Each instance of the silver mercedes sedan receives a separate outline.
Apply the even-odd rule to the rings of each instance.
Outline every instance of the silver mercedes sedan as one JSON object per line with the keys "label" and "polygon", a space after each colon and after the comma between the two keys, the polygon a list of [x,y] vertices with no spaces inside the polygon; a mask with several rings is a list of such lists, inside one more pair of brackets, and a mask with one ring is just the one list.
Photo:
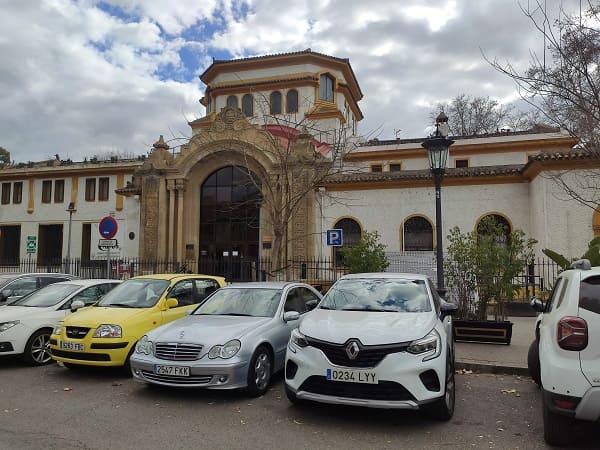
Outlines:
{"label": "silver mercedes sedan", "polygon": [[257,282],[233,284],[216,291],[187,316],[152,330],[138,341],[130,361],[134,378],[138,381],[167,386],[221,389],[245,388],[251,396],[260,396],[266,391],[273,374],[283,368],[287,344],[292,330],[296,328],[302,315],[315,307],[323,296],[308,284],[293,282]]}

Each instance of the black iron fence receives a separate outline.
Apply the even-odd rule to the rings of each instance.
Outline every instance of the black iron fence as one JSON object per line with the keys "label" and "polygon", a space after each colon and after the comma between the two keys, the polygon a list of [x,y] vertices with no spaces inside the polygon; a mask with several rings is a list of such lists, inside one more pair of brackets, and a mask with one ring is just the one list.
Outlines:
{"label": "black iron fence", "polygon": [[[6,261],[0,260],[0,272],[65,272],[85,278],[113,278],[126,279],[134,276],[158,273],[199,273],[223,276],[229,281],[301,280],[326,289],[336,280],[347,272],[347,268],[336,264],[332,258],[318,258],[292,259],[279,266],[269,258],[257,259],[248,259],[240,257],[218,258],[203,257],[199,260],[187,260],[183,261],[136,258],[118,258],[108,260],[83,260],[78,258],[46,261],[42,264],[33,258]],[[551,289],[560,270],[557,264],[547,258],[539,258],[523,268],[523,272],[513,281],[517,289],[515,300],[527,301],[531,296],[543,294]],[[434,252],[401,252],[386,254],[389,264],[387,272],[420,273],[430,276],[436,283],[436,261]]]}

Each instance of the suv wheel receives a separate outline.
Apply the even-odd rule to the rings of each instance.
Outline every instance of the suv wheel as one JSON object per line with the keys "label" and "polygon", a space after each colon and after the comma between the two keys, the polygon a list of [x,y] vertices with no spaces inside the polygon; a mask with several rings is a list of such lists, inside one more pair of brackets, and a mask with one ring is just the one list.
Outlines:
{"label": "suv wheel", "polygon": [[555,446],[568,446],[571,441],[571,431],[574,420],[570,417],[554,413],[548,407],[544,401],[543,408],[544,438],[547,444]]}
{"label": "suv wheel", "polygon": [[530,375],[534,382],[539,386],[541,386],[541,373],[539,357],[539,343],[535,339],[531,344],[529,348],[528,355],[528,367]]}
{"label": "suv wheel", "polygon": [[454,413],[455,401],[455,375],[453,355],[448,349],[446,369],[446,377],[444,389],[444,396],[427,406],[427,412],[434,418],[441,421],[447,421],[451,419]]}

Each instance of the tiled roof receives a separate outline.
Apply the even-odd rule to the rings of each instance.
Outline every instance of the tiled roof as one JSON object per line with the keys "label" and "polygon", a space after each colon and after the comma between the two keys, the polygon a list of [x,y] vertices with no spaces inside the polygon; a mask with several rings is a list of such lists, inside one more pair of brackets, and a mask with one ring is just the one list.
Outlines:
{"label": "tiled roof", "polygon": [[[426,180],[431,179],[432,175],[428,169],[423,170],[412,170],[397,172],[377,172],[379,173],[368,172],[341,174],[335,174],[328,178],[326,182],[331,184],[359,182],[391,182],[401,180]],[[464,168],[446,168],[444,178],[465,178],[514,175],[518,175],[522,173],[524,165],[520,164],[516,165],[485,166]]]}
{"label": "tiled roof", "polygon": [[262,55],[243,58],[234,59],[226,60],[213,60],[213,64],[217,63],[221,64],[225,63],[230,63],[234,62],[245,61],[262,60],[277,57],[293,56],[307,54],[311,54],[336,60],[346,63],[350,62],[348,58],[340,58],[317,52],[311,50],[311,47],[301,51],[291,52],[286,52],[274,54]]}

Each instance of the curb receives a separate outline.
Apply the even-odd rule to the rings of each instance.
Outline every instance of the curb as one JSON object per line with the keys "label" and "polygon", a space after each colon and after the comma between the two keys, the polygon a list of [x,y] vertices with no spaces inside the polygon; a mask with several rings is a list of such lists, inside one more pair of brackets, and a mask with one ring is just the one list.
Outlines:
{"label": "curb", "polygon": [[483,363],[466,362],[462,361],[455,361],[455,370],[469,370],[474,372],[496,374],[524,376],[530,377],[529,371],[527,367],[505,366]]}

